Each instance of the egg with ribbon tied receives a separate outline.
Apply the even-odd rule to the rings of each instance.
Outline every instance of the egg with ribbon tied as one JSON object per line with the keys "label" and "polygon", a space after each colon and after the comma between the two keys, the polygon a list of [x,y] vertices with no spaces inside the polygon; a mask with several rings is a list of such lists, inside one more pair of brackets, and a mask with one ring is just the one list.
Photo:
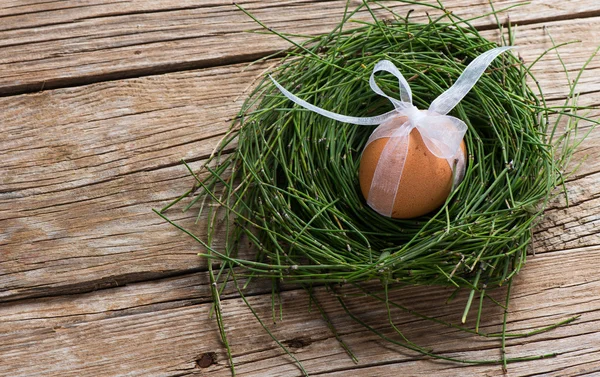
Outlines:
{"label": "egg with ribbon tied", "polygon": [[399,117],[390,120],[379,127],[389,129],[388,133],[377,130],[373,133],[363,151],[360,162],[359,181],[362,194],[373,209],[386,216],[401,219],[408,219],[424,215],[440,207],[446,200],[451,192],[462,180],[466,167],[466,146],[462,140],[459,150],[449,158],[439,158],[429,150],[417,128],[413,129],[403,137],[394,136],[392,130],[400,128],[409,121],[407,117]]}
{"label": "egg with ribbon tied", "polygon": [[[468,128],[463,121],[447,114],[457,105],[477,82],[489,65],[497,56],[514,47],[506,46],[489,50],[480,55],[471,62],[452,86],[433,101],[427,110],[419,110],[412,103],[412,93],[407,81],[392,62],[384,60],[378,62],[371,73],[369,84],[374,92],[389,99],[395,110],[375,117],[353,117],[331,112],[313,105],[293,95],[271,78],[279,90],[292,101],[314,112],[338,121],[360,125],[379,125],[369,137],[362,154],[359,170],[359,182],[362,193],[370,207],[383,216],[404,219],[418,217],[433,211],[443,205],[451,192],[460,182],[464,176],[466,168],[466,149],[463,138]],[[387,96],[375,83],[375,72],[383,71],[393,74],[398,80],[400,91],[400,99]]]}

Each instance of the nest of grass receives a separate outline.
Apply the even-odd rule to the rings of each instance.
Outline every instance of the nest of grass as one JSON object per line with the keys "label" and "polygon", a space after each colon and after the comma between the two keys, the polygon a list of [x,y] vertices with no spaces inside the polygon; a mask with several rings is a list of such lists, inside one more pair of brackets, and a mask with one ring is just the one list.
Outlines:
{"label": "nest of grass", "polygon": [[[208,178],[196,180],[198,185],[164,209],[187,197],[192,199],[186,208],[200,207],[200,215],[208,217],[208,240],[195,237],[207,250],[200,255],[221,261],[221,272],[239,266],[243,274],[302,284],[359,283],[377,279],[387,284],[448,286],[470,290],[465,316],[475,294],[506,283],[524,266],[532,236],[532,230],[556,188],[564,183],[563,171],[576,145],[574,137],[578,118],[573,107],[548,108],[539,87],[536,95],[527,84],[536,81],[528,66],[510,52],[498,57],[462,102],[449,114],[463,120],[469,127],[465,138],[469,158],[464,180],[440,209],[418,219],[402,220],[383,217],[367,206],[358,185],[358,167],[363,147],[374,127],[350,125],[334,121],[292,104],[265,76],[251,93],[228,134],[206,166]],[[389,101],[370,91],[368,81],[374,64],[383,58],[392,61],[409,81],[415,105],[424,110],[436,97],[449,88],[474,58],[497,45],[481,36],[472,25],[448,12],[426,23],[414,23],[394,13],[394,21],[384,22],[376,20],[346,30],[346,22],[363,6],[346,14],[342,23],[332,32],[295,45],[271,73],[280,84],[312,104],[334,112],[354,116],[374,116],[393,109]],[[390,75],[378,75],[378,84],[387,94],[397,97],[397,80]],[[252,259],[237,257],[240,240],[249,239],[257,255]],[[226,237],[225,247],[216,250],[211,241],[217,233]],[[551,124],[549,117],[558,114],[570,116],[559,133],[560,116]],[[219,219],[225,218],[226,229],[218,228]],[[503,44],[513,44],[511,31]]]}

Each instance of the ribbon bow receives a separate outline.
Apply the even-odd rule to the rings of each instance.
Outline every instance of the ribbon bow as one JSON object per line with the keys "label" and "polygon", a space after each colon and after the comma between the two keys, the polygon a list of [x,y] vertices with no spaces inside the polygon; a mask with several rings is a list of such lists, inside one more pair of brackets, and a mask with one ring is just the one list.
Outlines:
{"label": "ribbon bow", "polygon": [[[412,94],[409,84],[394,64],[387,60],[381,60],[375,65],[369,80],[370,88],[376,93],[390,100],[394,106],[395,110],[373,117],[355,117],[334,113],[310,104],[289,92],[270,76],[276,87],[288,98],[300,106],[319,114],[338,121],[359,125],[378,125],[369,138],[365,147],[378,138],[390,138],[380,156],[371,185],[367,200],[368,205],[382,215],[390,217],[404,166],[410,132],[415,128],[419,131],[425,145],[434,156],[448,160],[451,169],[455,169],[454,159],[465,159],[459,148],[467,129],[466,124],[460,119],[447,115],[465,96],[480,78],[489,65],[497,56],[514,47],[506,46],[489,50],[479,56],[470,63],[453,85],[434,100],[427,110],[420,110],[412,104]],[[400,100],[387,95],[375,83],[375,73],[383,71],[393,74],[399,81]],[[454,173],[454,188],[464,177],[464,164],[459,164],[463,169]]]}

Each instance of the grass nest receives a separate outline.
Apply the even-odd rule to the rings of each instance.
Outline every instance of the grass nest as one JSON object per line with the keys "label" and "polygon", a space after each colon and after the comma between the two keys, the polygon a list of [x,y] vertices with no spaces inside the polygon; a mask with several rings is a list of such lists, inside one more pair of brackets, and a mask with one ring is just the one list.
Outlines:
{"label": "grass nest", "polygon": [[[242,107],[231,129],[205,167],[205,178],[197,178],[196,186],[168,206],[189,197],[187,208],[200,208],[200,215],[208,217],[208,239],[201,239],[180,226],[206,248],[201,255],[220,262],[220,272],[237,270],[241,274],[307,285],[337,283],[360,283],[376,279],[387,285],[438,285],[470,290],[465,317],[475,294],[507,283],[525,265],[533,229],[557,187],[564,184],[564,170],[577,143],[574,137],[579,119],[569,97],[564,107],[547,107],[540,87],[534,92],[527,83],[537,83],[530,70],[537,60],[527,65],[510,51],[497,58],[470,92],[450,114],[469,125],[465,140],[469,154],[465,178],[440,209],[419,218],[404,221],[381,216],[367,206],[358,185],[358,168],[363,147],[374,128],[339,123],[294,105],[264,76]],[[294,45],[270,73],[279,83],[310,103],[333,112],[355,116],[373,116],[392,110],[390,102],[371,91],[368,82],[374,64],[383,58],[392,61],[409,81],[415,106],[426,109],[435,98],[451,86],[474,57],[498,45],[484,38],[471,24],[440,7],[441,16],[422,23],[413,22],[406,16],[390,13],[392,20],[348,23],[361,7],[371,11],[366,3],[353,11],[346,10],[343,21],[331,32],[296,44],[289,36],[274,32]],[[380,74],[376,82],[387,94],[397,97],[397,81],[392,75]],[[238,246],[243,239],[249,240],[256,252],[252,259],[238,256]],[[211,242],[217,235],[225,237],[225,245],[217,249]],[[501,44],[514,44],[510,26]]]}

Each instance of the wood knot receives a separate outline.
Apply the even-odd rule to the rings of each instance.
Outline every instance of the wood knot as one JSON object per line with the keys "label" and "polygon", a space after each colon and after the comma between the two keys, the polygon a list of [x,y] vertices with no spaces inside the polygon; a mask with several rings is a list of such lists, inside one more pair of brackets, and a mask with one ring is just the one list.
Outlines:
{"label": "wood knot", "polygon": [[216,363],[217,361],[217,354],[214,352],[207,352],[198,356],[195,360],[197,366],[201,368],[206,368]]}
{"label": "wood knot", "polygon": [[300,348],[306,347],[312,343],[312,340],[308,337],[299,337],[284,341],[283,342],[287,347],[299,349]]}

